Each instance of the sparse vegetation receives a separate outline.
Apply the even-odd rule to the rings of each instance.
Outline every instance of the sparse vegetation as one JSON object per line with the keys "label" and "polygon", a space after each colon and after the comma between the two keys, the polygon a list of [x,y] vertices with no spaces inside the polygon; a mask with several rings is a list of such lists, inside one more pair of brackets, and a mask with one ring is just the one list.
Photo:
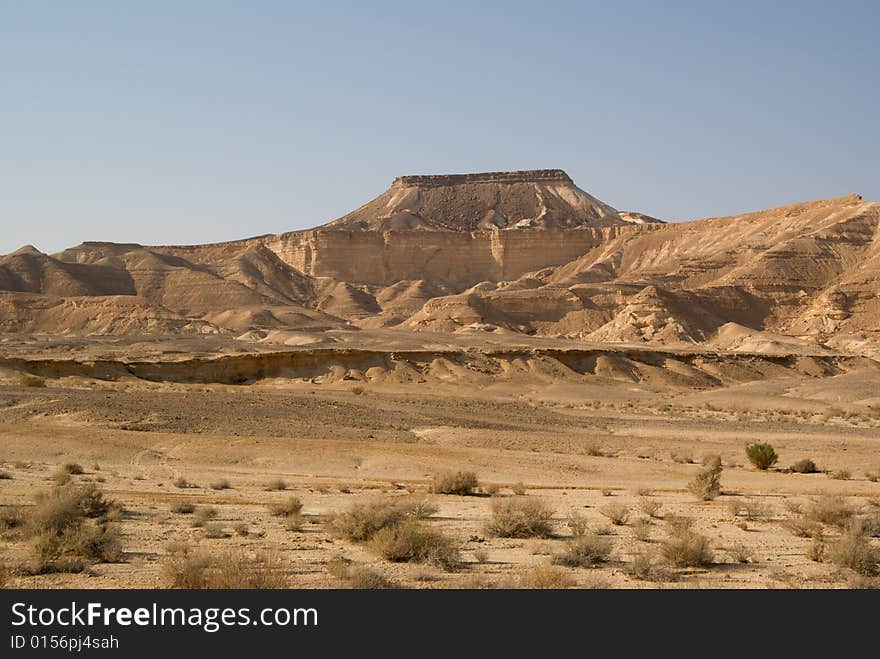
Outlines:
{"label": "sparse vegetation", "polygon": [[35,574],[56,571],[81,571],[85,561],[102,562],[118,562],[122,556],[118,530],[113,521],[118,516],[119,506],[106,498],[103,493],[92,484],[78,485],[68,484],[36,495],[36,505],[29,510],[24,524],[30,548],[30,563],[26,566],[28,571]]}
{"label": "sparse vegetation", "polygon": [[448,570],[455,569],[460,563],[460,554],[454,543],[439,530],[431,529],[415,518],[409,518],[401,523],[383,528],[376,532],[369,542],[370,548],[385,559],[394,562],[406,562],[429,563]]}
{"label": "sparse vegetation", "polygon": [[566,519],[566,524],[574,537],[580,537],[586,534],[588,530],[588,522],[585,516],[573,510],[569,512],[569,513]]}
{"label": "sparse vegetation", "polygon": [[172,504],[170,508],[171,512],[178,514],[191,514],[195,512],[196,506],[192,503],[188,501],[180,501]]}
{"label": "sparse vegetation", "polygon": [[670,535],[661,545],[661,553],[666,560],[677,567],[700,567],[709,565],[713,562],[714,556],[706,537],[689,530],[678,534]]}
{"label": "sparse vegetation", "polygon": [[205,526],[206,523],[214,519],[218,516],[218,510],[213,507],[197,507],[194,513],[194,517],[191,525],[196,528]]}
{"label": "sparse vegetation", "polygon": [[641,518],[632,523],[631,527],[633,536],[637,540],[645,542],[650,540],[652,525],[649,519],[645,518]]}
{"label": "sparse vegetation", "polygon": [[525,538],[534,537],[550,537],[552,533],[552,522],[553,510],[543,501],[535,497],[514,497],[509,499],[493,500],[492,505],[492,516],[487,526],[487,532],[498,537]]}
{"label": "sparse vegetation", "polygon": [[746,455],[753,466],[760,470],[766,470],[773,466],[778,460],[778,455],[770,443],[754,443],[746,446]]}
{"label": "sparse vegetation", "polygon": [[46,382],[45,378],[29,374],[25,374],[19,377],[19,385],[23,387],[44,388],[46,387]]}
{"label": "sparse vegetation", "polygon": [[288,517],[299,515],[303,507],[303,504],[297,496],[290,496],[283,501],[269,505],[269,511],[273,516]]}
{"label": "sparse vegetation", "polygon": [[283,563],[277,555],[266,552],[259,552],[252,556],[240,551],[230,551],[206,553],[190,549],[188,545],[178,545],[175,552],[168,555],[162,563],[163,578],[167,587],[178,589],[286,589],[288,585]]}
{"label": "sparse vegetation", "polygon": [[435,473],[432,480],[432,492],[439,494],[456,495],[472,495],[479,485],[479,483],[476,473],[469,471],[448,471]]}
{"label": "sparse vegetation", "polygon": [[562,568],[549,565],[539,565],[525,571],[520,577],[520,586],[525,589],[563,589],[575,586],[576,582],[572,575]]}
{"label": "sparse vegetation", "polygon": [[350,588],[374,590],[381,589],[394,589],[398,586],[379,572],[371,568],[355,564],[350,560],[340,556],[335,556],[327,564],[327,572],[338,579],[345,581]]}
{"label": "sparse vegetation", "polygon": [[621,526],[626,524],[630,515],[630,510],[627,505],[620,503],[610,503],[599,509],[599,512],[609,520],[614,526]]}
{"label": "sparse vegetation", "polygon": [[331,534],[355,542],[364,542],[372,538],[379,530],[397,525],[409,518],[423,519],[436,512],[436,508],[426,502],[413,499],[402,499],[388,497],[354,503],[347,511],[335,513],[324,516],[324,522],[327,529]]}
{"label": "sparse vegetation", "polygon": [[801,459],[793,464],[790,468],[792,472],[804,474],[809,474],[818,473],[820,470],[812,459]]}
{"label": "sparse vegetation", "polygon": [[274,479],[267,484],[266,489],[268,491],[282,491],[287,489],[287,483],[282,479]]}
{"label": "sparse vegetation", "polygon": [[210,483],[210,488],[214,490],[222,490],[231,489],[231,484],[228,479],[222,478],[224,479],[219,479]]}
{"label": "sparse vegetation", "polygon": [[830,544],[827,549],[827,560],[836,565],[850,569],[862,575],[870,577],[880,574],[880,549],[873,546],[865,535],[854,532],[848,532],[835,542]]}
{"label": "sparse vegetation", "polygon": [[658,500],[653,498],[643,497],[639,499],[639,508],[641,512],[652,518],[659,518],[662,507],[662,503]]}
{"label": "sparse vegetation", "polygon": [[609,559],[612,549],[612,541],[608,538],[588,533],[567,542],[563,550],[553,554],[552,559],[553,564],[569,567],[590,567],[599,563],[605,562]]}
{"label": "sparse vegetation", "polygon": [[688,485],[689,491],[700,500],[707,501],[717,498],[721,492],[721,484],[722,462],[719,455],[709,457],[704,463],[704,468],[699,471],[696,476]]}
{"label": "sparse vegetation", "polygon": [[642,551],[635,554],[631,562],[627,564],[624,570],[627,575],[634,579],[659,583],[677,581],[677,574],[663,566],[655,552]]}
{"label": "sparse vegetation", "polygon": [[847,480],[851,479],[851,472],[847,469],[840,469],[832,472],[828,475],[833,479],[838,480]]}
{"label": "sparse vegetation", "polygon": [[853,516],[854,512],[844,499],[838,496],[824,495],[813,500],[805,510],[804,514],[806,518],[820,523],[841,528],[845,527],[849,519]]}

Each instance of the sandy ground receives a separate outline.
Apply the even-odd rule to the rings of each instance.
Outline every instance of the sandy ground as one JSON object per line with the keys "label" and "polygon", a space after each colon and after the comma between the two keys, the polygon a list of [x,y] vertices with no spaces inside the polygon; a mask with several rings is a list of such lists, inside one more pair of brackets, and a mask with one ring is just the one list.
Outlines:
{"label": "sandy ground", "polygon": [[[650,588],[735,588],[844,587],[852,585],[854,572],[806,558],[811,539],[796,537],[783,527],[794,507],[822,494],[840,494],[858,509],[870,509],[880,497],[880,485],[866,476],[880,470],[880,413],[875,406],[852,403],[880,387],[877,369],[821,378],[799,375],[714,389],[658,392],[631,384],[597,380],[593,385],[537,381],[478,388],[462,384],[377,386],[347,381],[321,385],[299,381],[275,381],[245,386],[110,382],[80,378],[53,378],[45,389],[0,385],[0,468],[11,477],[0,481],[0,505],[31,505],[34,493],[52,487],[52,476],[64,462],[79,462],[87,472],[74,479],[95,482],[126,508],[121,522],[124,562],[94,565],[81,574],[20,575],[14,568],[26,559],[27,545],[11,532],[0,537],[0,559],[14,572],[7,587],[147,588],[165,586],[162,566],[170,544],[184,542],[210,552],[274,550],[282,559],[290,587],[317,588],[346,586],[327,571],[327,561],[338,555],[371,567],[401,586],[418,588],[515,587],[533,566],[548,564],[571,535],[564,521],[570,510],[582,514],[614,543],[610,561],[593,568],[564,568],[579,587]],[[390,497],[425,496],[439,509],[426,523],[455,539],[465,564],[449,572],[429,565],[388,563],[361,546],[328,535],[320,516],[383,493]],[[628,576],[627,567],[636,553],[657,551],[666,534],[662,517],[672,514],[694,516],[697,530],[710,539],[716,563],[704,568],[672,569],[675,581],[657,583]],[[511,496],[511,486],[519,482],[554,508],[556,537],[544,540],[492,538],[485,530],[494,498]],[[849,470],[850,478],[754,470],[745,458],[744,445],[756,441],[771,442],[780,455],[779,468],[810,457],[827,471]],[[500,488],[494,497],[432,494],[429,486],[432,473],[447,469],[475,471],[484,487],[494,484]],[[685,487],[700,468],[701,457],[715,453],[723,458],[722,495],[713,501],[698,501]],[[170,512],[170,505],[183,500],[218,508],[218,521],[231,537],[210,539],[191,525],[192,516]],[[292,494],[303,500],[304,524],[295,532],[267,508]],[[644,540],[635,538],[643,497],[663,505]],[[628,523],[612,526],[600,511],[610,503],[630,506]],[[730,501],[762,503],[758,520],[730,514]],[[289,485],[285,492],[266,491],[267,483],[280,477]],[[208,483],[226,478],[232,488],[215,491]],[[198,487],[179,489],[173,482],[182,476]],[[243,522],[250,533],[243,537],[232,530]]]}

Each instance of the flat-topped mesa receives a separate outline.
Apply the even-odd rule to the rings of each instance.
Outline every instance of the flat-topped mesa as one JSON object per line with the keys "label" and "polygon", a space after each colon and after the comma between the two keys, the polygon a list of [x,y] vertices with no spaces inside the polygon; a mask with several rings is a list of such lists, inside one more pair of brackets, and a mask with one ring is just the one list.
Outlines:
{"label": "flat-topped mesa", "polygon": [[499,183],[503,184],[522,183],[543,183],[554,182],[572,184],[572,180],[562,169],[541,169],[539,170],[531,170],[461,174],[435,175],[412,175],[396,177],[392,183],[392,187],[406,187],[410,186],[429,187],[438,187],[474,183]]}
{"label": "flat-topped mesa", "polygon": [[577,187],[569,176],[560,168],[518,171],[439,175],[403,176],[396,178],[386,192],[353,212],[322,227],[329,230],[397,232],[410,231],[440,231],[473,232],[508,230],[565,229],[597,228],[659,222],[645,216],[643,221],[636,222]]}

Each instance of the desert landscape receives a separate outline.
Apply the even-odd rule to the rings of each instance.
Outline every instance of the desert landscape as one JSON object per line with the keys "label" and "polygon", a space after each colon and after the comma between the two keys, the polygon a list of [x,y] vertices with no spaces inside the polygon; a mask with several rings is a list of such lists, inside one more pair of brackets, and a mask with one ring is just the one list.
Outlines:
{"label": "desert landscape", "polygon": [[310,230],[205,245],[165,246],[89,242],[49,255],[27,246],[0,258],[0,579],[9,588],[870,588],[880,583],[880,204],[854,194],[733,216],[669,223],[637,210],[619,211],[584,191],[561,169],[396,178],[388,190],[348,215]]}

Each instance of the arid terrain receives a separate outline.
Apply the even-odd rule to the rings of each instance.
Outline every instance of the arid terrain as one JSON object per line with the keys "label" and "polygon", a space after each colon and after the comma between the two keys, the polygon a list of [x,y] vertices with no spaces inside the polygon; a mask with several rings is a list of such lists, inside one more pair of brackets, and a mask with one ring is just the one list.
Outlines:
{"label": "arid terrain", "polygon": [[0,578],[7,587],[376,587],[795,588],[877,587],[880,569],[880,206],[854,195],[731,217],[667,224],[642,213],[618,211],[581,190],[560,169],[441,177],[400,177],[383,196],[318,229],[210,245],[152,247],[90,242],[50,256],[28,246],[0,260]]}

